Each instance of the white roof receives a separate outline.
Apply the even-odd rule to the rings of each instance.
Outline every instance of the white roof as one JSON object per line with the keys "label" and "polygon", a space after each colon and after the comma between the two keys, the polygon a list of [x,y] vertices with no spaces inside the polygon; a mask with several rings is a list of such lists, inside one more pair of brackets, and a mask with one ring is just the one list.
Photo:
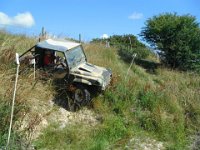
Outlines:
{"label": "white roof", "polygon": [[63,40],[56,40],[52,39],[49,39],[45,40],[36,44],[37,47],[41,47],[42,48],[54,50],[59,51],[65,51],[71,49],[80,45],[81,45],[80,43],[76,43],[71,41]]}

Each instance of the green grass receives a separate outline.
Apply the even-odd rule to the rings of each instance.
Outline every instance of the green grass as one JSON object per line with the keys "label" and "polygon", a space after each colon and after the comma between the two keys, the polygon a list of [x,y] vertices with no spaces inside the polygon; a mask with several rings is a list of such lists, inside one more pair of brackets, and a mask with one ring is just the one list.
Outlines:
{"label": "green grass", "polygon": [[[35,144],[37,148],[42,149],[46,148],[49,149],[79,149],[84,146],[84,149],[96,149],[94,150],[101,149],[105,149],[109,147],[114,146],[113,143],[125,136],[127,133],[126,127],[124,126],[123,119],[115,116],[109,116],[105,119],[103,124],[92,128],[86,125],[79,123],[75,125],[68,125],[67,127],[60,129],[60,126],[55,124],[54,125],[50,125],[47,129],[44,130],[42,135],[39,138],[34,144]],[[112,129],[110,128],[112,125]]]}
{"label": "green grass", "polygon": [[[112,63],[108,65],[112,68],[113,72],[114,83],[112,87],[105,93],[103,102],[101,98],[100,101],[103,103],[101,108],[103,108],[105,104],[109,109],[105,111],[105,116],[112,113],[118,117],[125,118],[132,123],[131,126],[136,126],[143,130],[155,135],[158,139],[162,141],[167,142],[166,147],[174,149],[179,149],[184,148],[189,141],[189,134],[195,134],[199,129],[199,119],[200,115],[199,111],[200,102],[199,95],[200,79],[199,75],[194,73],[173,71],[163,68],[159,68],[156,70],[156,74],[151,74],[147,73],[144,69],[138,66],[134,65],[128,75],[127,81],[125,80],[126,72],[129,67],[116,57],[116,51],[111,49],[109,50],[102,47],[100,51],[105,51],[105,53],[109,53],[113,50]],[[127,126],[126,127],[127,130],[131,131],[131,127]],[[88,50],[90,54],[92,50],[92,46],[91,45],[91,49]],[[93,62],[97,61],[94,58]],[[101,66],[101,63],[97,64]]]}
{"label": "green grass", "polygon": [[[163,142],[166,149],[186,149],[188,145],[192,142],[190,137],[194,135],[199,131],[200,127],[200,79],[199,74],[188,72],[182,72],[170,70],[161,67],[156,69],[154,73],[148,73],[143,67],[133,64],[127,76],[127,71],[130,64],[123,62],[117,54],[117,50],[113,48],[106,48],[100,45],[90,44],[84,45],[88,61],[97,65],[111,68],[113,73],[113,80],[111,85],[103,94],[98,96],[93,99],[91,106],[87,108],[101,118],[97,120],[97,125],[91,126],[83,122],[75,123],[71,123],[62,129],[57,121],[50,122],[48,127],[43,130],[41,135],[35,140],[31,142],[35,145],[37,149],[78,149],[82,148],[87,149],[101,150],[108,149],[124,149],[131,139],[144,136]],[[0,52],[7,55],[0,55],[0,105],[3,108],[9,106],[8,102],[4,107],[5,101],[10,100],[12,96],[13,75],[15,73],[14,64],[9,62],[15,58],[13,56],[16,51],[21,53],[33,45],[35,40],[23,36],[13,35],[9,35],[5,33],[0,33],[0,41],[1,47]],[[45,102],[53,97],[54,92],[51,82],[39,82],[35,83],[32,78],[32,73],[25,76],[20,76],[17,99],[17,104],[26,107],[18,107],[19,112],[22,110],[34,118],[43,113],[48,109],[43,109],[45,106]],[[0,109],[1,119],[1,124],[7,126],[9,122],[5,122],[10,110]],[[18,117],[15,121],[16,131],[17,132],[17,126],[20,120],[24,118],[20,112]],[[9,48],[9,52],[4,50]]]}

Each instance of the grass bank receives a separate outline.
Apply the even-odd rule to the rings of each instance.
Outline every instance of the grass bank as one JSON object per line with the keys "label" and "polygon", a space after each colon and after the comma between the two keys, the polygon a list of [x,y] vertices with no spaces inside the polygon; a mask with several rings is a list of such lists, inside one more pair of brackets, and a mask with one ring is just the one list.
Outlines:
{"label": "grass bank", "polygon": [[[187,72],[181,72],[169,70],[165,68],[158,68],[152,73],[148,73],[148,71],[139,65],[133,64],[129,72],[127,73],[130,64],[125,63],[120,58],[116,49],[112,48],[106,48],[103,46],[95,44],[85,44],[84,46],[89,62],[97,65],[111,68],[113,73],[113,80],[109,88],[102,94],[94,98],[91,104],[82,110],[89,110],[95,114],[95,125],[84,120],[74,123],[69,123],[64,127],[55,119],[49,123],[42,131],[40,135],[33,141],[29,141],[38,149],[80,149],[81,146],[85,149],[144,149],[141,145],[148,146],[152,149],[158,149],[160,144],[160,149],[188,149],[188,146],[195,141],[192,137],[199,132],[200,122],[200,78],[198,74]],[[50,112],[48,103],[49,99],[53,99],[54,91],[52,87],[51,81],[43,82],[39,80],[36,84],[33,80],[33,74],[30,73],[20,77],[16,104],[16,115],[14,127],[15,133],[20,136],[23,142],[24,137],[28,140],[34,133],[34,125],[42,121]],[[25,36],[9,35],[1,32],[0,37],[1,50],[0,61],[0,113],[1,137],[6,137],[9,120],[10,106],[14,81],[15,66],[12,62],[15,51],[22,52],[31,47],[36,41]],[[52,113],[56,114],[60,108],[53,105]],[[0,145],[5,145],[5,138],[0,138]],[[27,122],[22,130],[20,122]],[[27,118],[32,118],[30,121],[26,121]],[[74,114],[79,114],[82,112],[75,112]],[[14,142],[19,146],[19,142]]]}

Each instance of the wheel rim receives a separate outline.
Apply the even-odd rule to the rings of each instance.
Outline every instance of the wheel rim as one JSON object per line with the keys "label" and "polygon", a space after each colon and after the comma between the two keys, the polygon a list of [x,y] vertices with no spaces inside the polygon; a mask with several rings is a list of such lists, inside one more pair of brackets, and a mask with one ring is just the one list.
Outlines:
{"label": "wheel rim", "polygon": [[82,90],[78,89],[76,89],[75,92],[75,101],[79,103],[81,103],[82,102],[84,98],[84,94]]}

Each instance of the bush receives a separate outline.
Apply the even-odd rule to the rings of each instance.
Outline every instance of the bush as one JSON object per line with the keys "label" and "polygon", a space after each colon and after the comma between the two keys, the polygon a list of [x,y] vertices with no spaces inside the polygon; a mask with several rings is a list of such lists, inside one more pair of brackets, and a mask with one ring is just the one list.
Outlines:
{"label": "bush", "polygon": [[147,48],[143,47],[130,48],[122,46],[121,46],[118,51],[119,56],[120,55],[122,59],[128,62],[130,62],[133,58],[133,54],[137,54],[137,59],[143,59],[147,58],[150,54],[151,53]]}
{"label": "bush", "polygon": [[146,46],[137,39],[137,37],[131,34],[127,34],[129,35],[114,35],[110,37],[107,39],[94,39],[93,38],[92,43],[99,43],[106,44],[106,42],[109,42],[111,46],[116,47],[118,49],[118,53],[121,57],[123,60],[128,61],[128,62],[132,60],[133,56],[133,54],[137,54],[137,58],[139,59],[143,59],[150,55],[150,50],[148,50]]}

